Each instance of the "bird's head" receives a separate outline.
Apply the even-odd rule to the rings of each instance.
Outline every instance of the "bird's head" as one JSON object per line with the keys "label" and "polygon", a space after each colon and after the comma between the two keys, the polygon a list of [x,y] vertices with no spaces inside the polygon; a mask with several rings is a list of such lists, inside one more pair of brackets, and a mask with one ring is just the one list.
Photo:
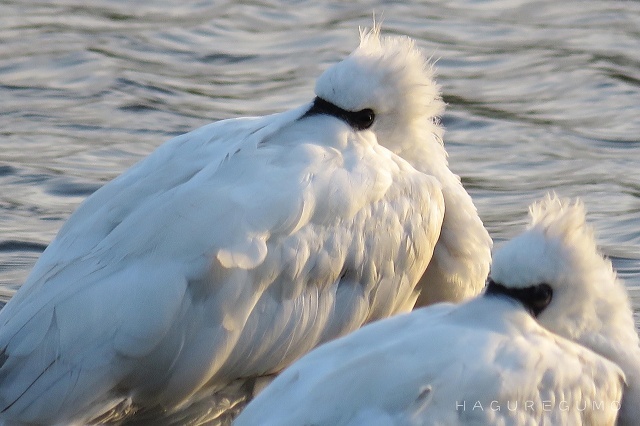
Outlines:
{"label": "bird's head", "polygon": [[546,328],[558,334],[596,349],[597,343],[624,334],[633,337],[635,333],[628,295],[622,283],[618,280],[610,262],[599,253],[592,228],[586,222],[584,205],[578,201],[572,202],[550,195],[530,207],[530,223],[526,231],[509,242],[494,254],[487,293],[511,292],[517,299],[519,294],[522,301]]}
{"label": "bird's head", "polygon": [[420,143],[420,139],[431,138],[440,142],[443,130],[439,125],[439,117],[445,108],[438,87],[433,80],[433,68],[411,39],[404,37],[380,37],[379,27],[375,26],[371,31],[361,31],[361,39],[359,47],[346,58],[328,69],[318,78],[315,90],[317,97],[311,112],[331,113],[343,119],[357,131],[372,131],[379,144],[397,153],[410,148],[412,144]]}

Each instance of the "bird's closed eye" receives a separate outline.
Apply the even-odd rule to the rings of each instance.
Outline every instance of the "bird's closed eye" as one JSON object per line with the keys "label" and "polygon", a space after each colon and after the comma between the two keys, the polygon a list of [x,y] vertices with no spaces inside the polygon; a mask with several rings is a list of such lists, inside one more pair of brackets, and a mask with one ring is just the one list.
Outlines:
{"label": "bird's closed eye", "polygon": [[352,126],[358,130],[364,130],[370,128],[373,123],[375,119],[375,112],[371,109],[367,108],[360,111],[354,112],[352,116]]}

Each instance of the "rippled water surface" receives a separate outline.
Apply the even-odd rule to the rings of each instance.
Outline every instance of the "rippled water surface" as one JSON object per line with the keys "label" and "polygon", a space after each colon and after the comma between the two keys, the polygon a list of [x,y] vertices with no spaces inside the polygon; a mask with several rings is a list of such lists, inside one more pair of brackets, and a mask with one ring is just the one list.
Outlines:
{"label": "rippled water surface", "polygon": [[75,207],[92,192],[171,137],[218,119],[283,111],[313,99],[314,79],[328,66],[348,54],[358,43],[358,26],[370,26],[374,10],[386,34],[408,34],[437,61],[438,78],[448,105],[444,120],[451,168],[461,176],[496,244],[522,230],[528,204],[550,190],[584,199],[604,252],[610,256],[631,291],[637,312],[640,304],[640,1],[557,1],[355,2],[278,1],[226,2],[222,1],[150,2],[60,0],[0,2],[0,295],[5,301],[19,286],[40,254]]}

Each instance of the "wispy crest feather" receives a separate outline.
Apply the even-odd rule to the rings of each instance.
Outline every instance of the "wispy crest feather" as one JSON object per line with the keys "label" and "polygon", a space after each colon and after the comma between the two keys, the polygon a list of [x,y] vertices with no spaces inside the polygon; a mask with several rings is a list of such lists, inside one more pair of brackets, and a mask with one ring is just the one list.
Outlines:
{"label": "wispy crest feather", "polygon": [[585,250],[589,248],[591,252],[597,252],[597,247],[593,228],[586,223],[586,213],[584,205],[582,201],[578,199],[573,201],[559,198],[555,193],[549,193],[542,200],[531,205],[529,209],[530,221],[529,229],[535,229],[540,231],[549,238],[559,238],[567,242],[580,243]]}
{"label": "wispy crest feather", "polygon": [[372,40],[379,44],[380,40],[381,27],[382,23],[380,22],[376,22],[375,15],[374,15],[372,28],[363,27],[359,27],[360,41],[360,45],[364,44]]}

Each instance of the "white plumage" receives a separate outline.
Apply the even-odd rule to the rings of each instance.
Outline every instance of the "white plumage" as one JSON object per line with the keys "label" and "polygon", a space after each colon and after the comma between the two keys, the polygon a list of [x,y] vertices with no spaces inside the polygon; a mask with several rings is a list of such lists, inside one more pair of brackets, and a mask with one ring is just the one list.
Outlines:
{"label": "white plumage", "polygon": [[[627,296],[621,283],[616,281],[610,265],[597,252],[591,229],[586,225],[583,206],[549,197],[532,207],[530,228],[496,253],[486,294],[459,305],[443,303],[371,324],[349,335],[319,347],[289,367],[247,406],[235,422],[236,426],[259,425],[454,425],[458,424],[493,425],[611,425],[615,423],[623,392],[621,422],[633,425],[624,417],[626,412],[637,412],[636,381],[623,382],[630,371],[619,358],[599,355],[586,347],[607,346],[637,352],[638,346]],[[592,336],[590,345],[583,336]]]}
{"label": "white plumage", "polygon": [[38,261],[26,282],[0,313],[0,418],[11,424],[83,423],[116,407],[115,418],[144,409],[173,413],[239,379],[277,372],[314,347],[371,321],[411,309],[419,296],[422,304],[438,300],[461,300],[481,291],[490,261],[490,239],[458,178],[449,171],[437,119],[444,109],[428,62],[407,37],[380,38],[377,29],[362,35],[360,46],[344,61],[327,70],[316,83],[316,101],[288,112],[260,118],[233,119],[211,124],[167,142],[142,161],[88,198],[73,214]]}

